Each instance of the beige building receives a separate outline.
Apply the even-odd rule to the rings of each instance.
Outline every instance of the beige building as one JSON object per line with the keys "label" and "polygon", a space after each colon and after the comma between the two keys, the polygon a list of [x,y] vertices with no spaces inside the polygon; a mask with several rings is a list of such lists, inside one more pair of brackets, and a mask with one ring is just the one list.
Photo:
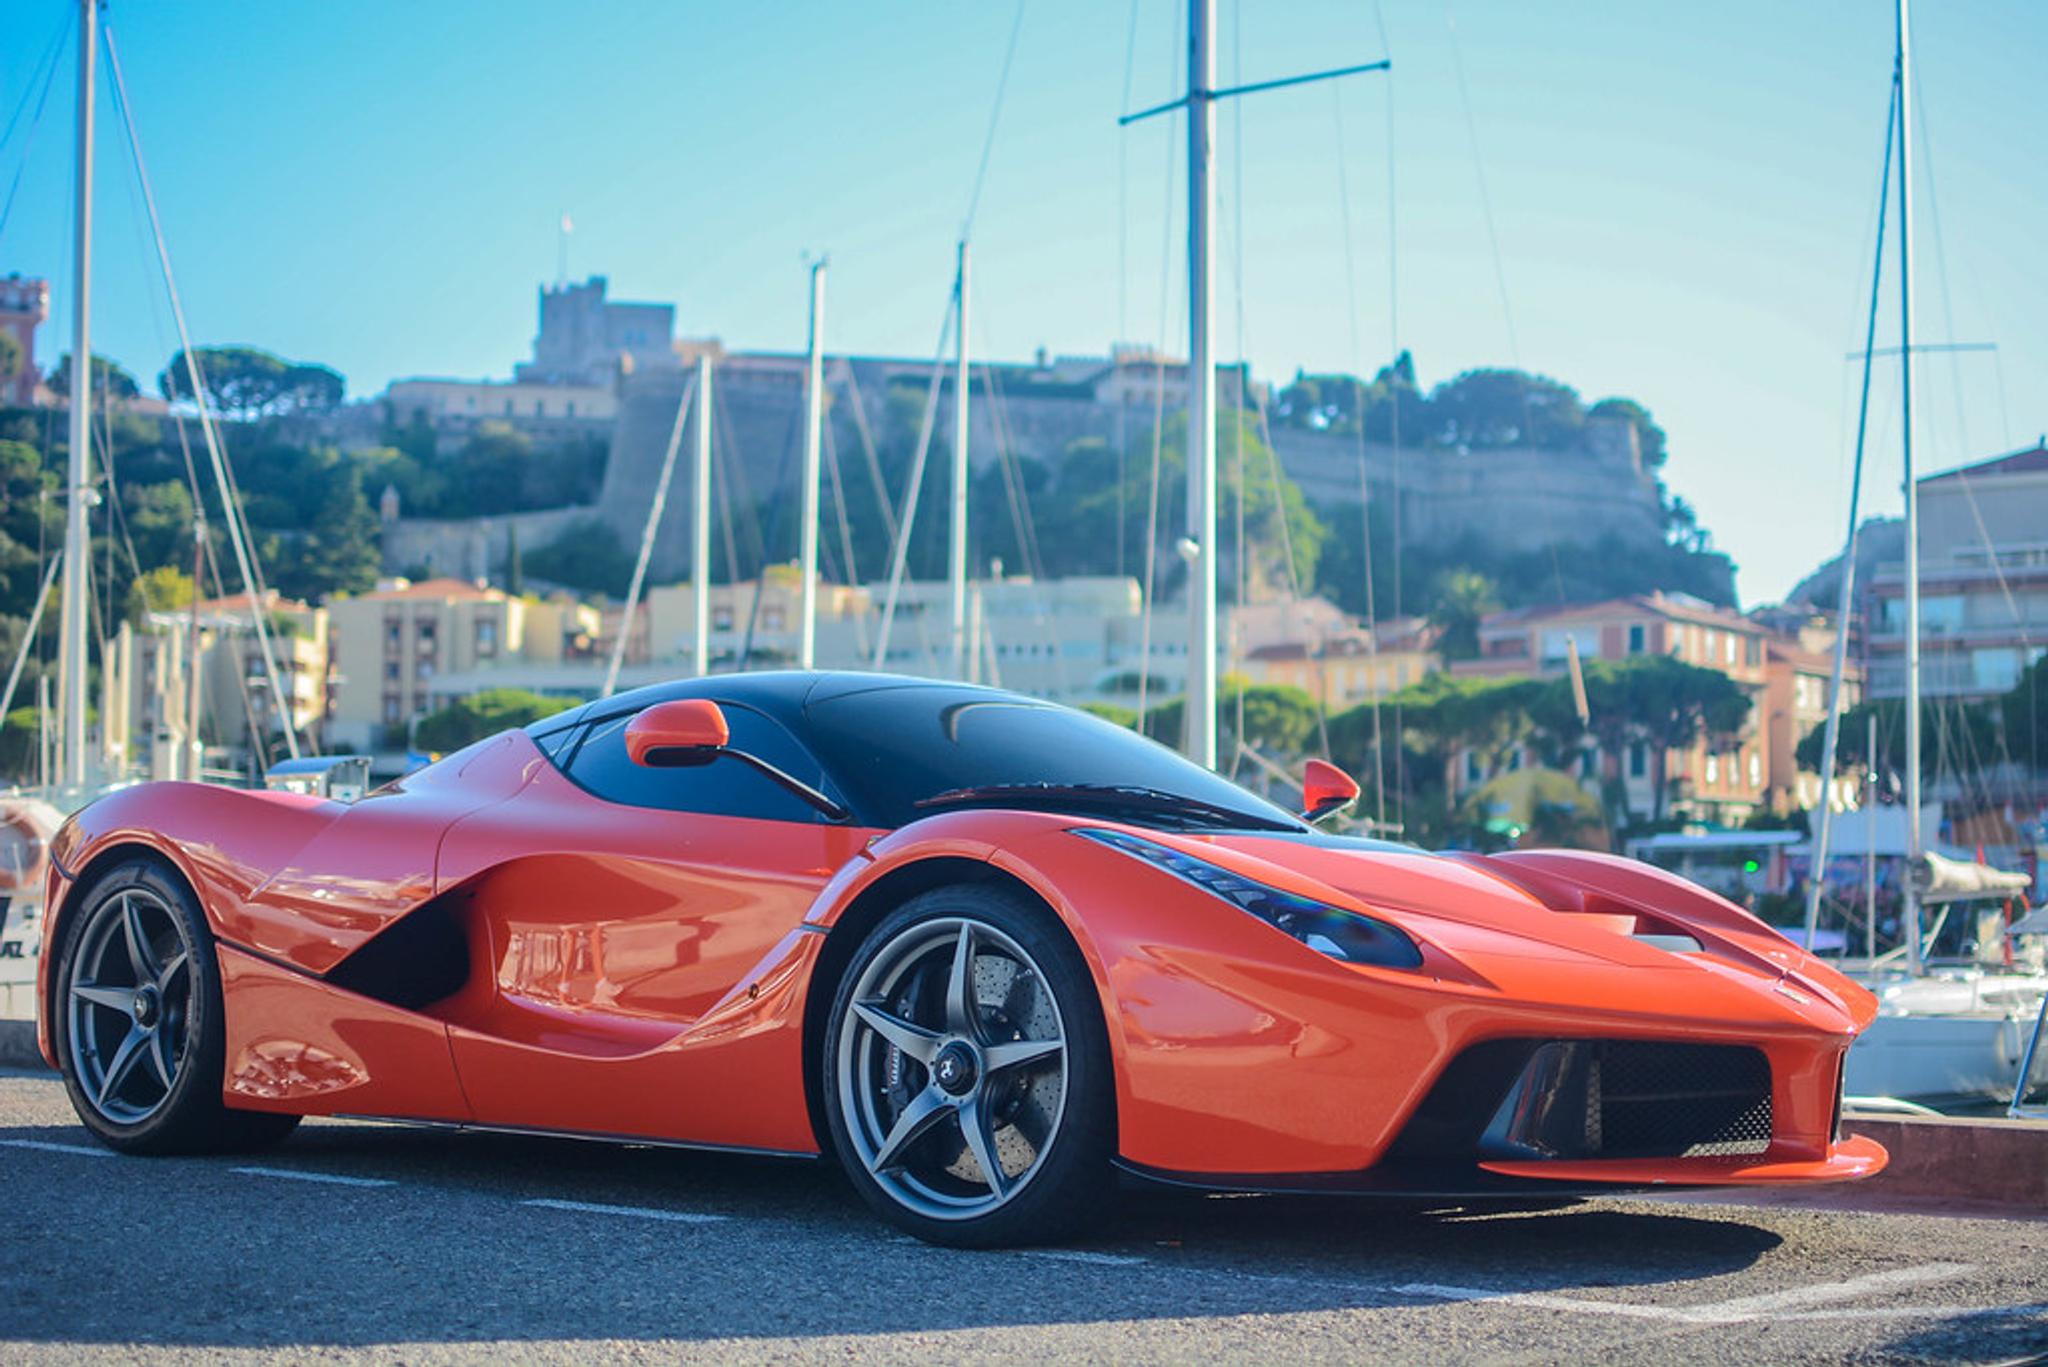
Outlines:
{"label": "beige building", "polygon": [[[1581,760],[1579,775],[1589,786],[1614,782],[1631,812],[1646,816],[1658,810],[1734,826],[1770,801],[1770,730],[1764,724],[1768,630],[1738,613],[1683,594],[1659,592],[1590,604],[1525,608],[1488,615],[1478,630],[1480,656],[1451,664],[1451,674],[1463,677],[1553,676],[1566,672],[1574,644],[1582,662],[1660,653],[1725,674],[1752,697],[1753,707],[1740,734],[1732,738],[1701,737],[1690,748],[1669,750],[1661,765],[1641,741],[1624,747],[1619,755],[1587,750]],[[1455,794],[1490,780],[1469,754],[1453,765],[1451,781]],[[1654,789],[1660,770],[1667,789],[1661,805]]]}
{"label": "beige building", "polygon": [[[1303,619],[1296,631],[1285,634],[1261,630],[1268,609],[1253,607],[1232,610],[1229,621],[1240,652],[1235,668],[1254,683],[1297,687],[1316,697],[1325,712],[1333,712],[1378,699],[1417,683],[1440,667],[1433,633],[1421,618],[1404,618],[1379,624],[1376,631],[1357,625],[1323,600],[1307,600],[1301,605],[1286,605]],[[1315,603],[1337,615],[1332,618],[1305,608]]]}
{"label": "beige building", "polygon": [[465,580],[437,579],[416,583],[395,578],[360,596],[338,598],[329,604],[334,678],[326,735],[327,748],[369,750],[403,745],[407,726],[433,705],[435,679],[445,673],[469,674],[508,663],[556,663],[590,644],[598,628],[594,611],[571,602],[522,599]]}
{"label": "beige building", "polygon": [[[252,597],[243,593],[198,604],[200,712],[200,737],[208,766],[240,774],[248,768],[252,719],[268,746],[284,727],[252,620]],[[190,741],[186,680],[191,668],[192,613],[174,611],[150,613],[147,627],[120,646],[130,702],[124,719],[130,761],[155,777],[189,776],[189,759],[183,758]],[[327,611],[267,590],[261,600],[291,721],[303,742],[321,737],[327,719],[330,685],[330,625]]]}
{"label": "beige building", "polygon": [[586,384],[517,383],[504,381],[415,378],[393,381],[382,396],[392,420],[401,424],[422,419],[438,427],[459,427],[493,421],[530,425],[534,422],[610,421],[617,415],[617,395],[611,387]]}
{"label": "beige building", "polygon": [[[1795,753],[1803,739],[1826,720],[1835,633],[1823,618],[1815,617],[1792,632],[1766,637],[1766,684],[1760,700],[1768,761],[1768,803],[1774,811],[1815,810],[1824,795],[1838,811],[1855,805],[1858,800],[1857,783],[1839,779],[1825,786],[1819,773],[1799,769]],[[1851,662],[1845,666],[1842,708],[1855,707],[1862,694],[1862,671]],[[1843,737],[1845,742],[1861,750],[1862,737]]]}

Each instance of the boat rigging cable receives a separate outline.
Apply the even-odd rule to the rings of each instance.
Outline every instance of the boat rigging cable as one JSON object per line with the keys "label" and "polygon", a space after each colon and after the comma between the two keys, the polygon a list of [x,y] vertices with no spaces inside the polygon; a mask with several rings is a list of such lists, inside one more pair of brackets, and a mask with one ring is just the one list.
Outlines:
{"label": "boat rigging cable", "polygon": [[[60,18],[56,33],[43,56],[31,70],[30,78],[4,132],[0,132],[0,147],[5,147],[12,137],[30,103],[30,96],[34,95],[34,112],[25,132],[18,159],[4,199],[0,201],[0,235],[4,233],[26,169],[36,133],[40,127],[50,91],[72,27],[68,18]],[[33,356],[23,357],[22,364],[33,364]],[[42,72],[39,88],[35,72]]]}
{"label": "boat rigging cable", "polygon": [[[1385,106],[1384,122],[1387,165],[1386,192],[1386,232],[1388,259],[1387,302],[1389,367],[1392,375],[1390,412],[1391,520],[1392,621],[1401,622],[1404,616],[1403,598],[1402,445],[1401,414],[1403,401],[1398,303],[1398,260],[1395,96],[1395,73],[1382,5],[1374,0],[1372,11],[1383,54],[1390,62],[1383,83]],[[1405,832],[1406,752],[1402,697],[1406,687],[1397,683],[1392,702],[1395,770],[1395,833]]]}
{"label": "boat rigging cable", "polygon": [[1823,791],[1809,877],[1804,944],[1811,949],[1816,935],[1831,829],[1833,804],[1826,790],[1832,783],[1839,741],[1842,690],[1846,663],[1849,615],[1853,602],[1860,509],[1876,328],[1884,260],[1885,223],[1899,111],[1898,75],[1895,70],[1889,94],[1870,294],[1850,490],[1842,574],[1838,598],[1833,665],[1830,680],[1821,765]]}
{"label": "boat rigging cable", "polygon": [[[1165,400],[1165,352],[1173,303],[1186,301],[1177,298],[1172,282],[1172,245],[1178,201],[1174,192],[1180,160],[1176,152],[1184,138],[1178,123],[1186,114],[1185,104],[1171,111],[1162,126],[1165,133],[1166,169],[1164,181],[1165,209],[1162,215],[1162,246],[1160,258],[1159,328],[1154,348],[1154,412],[1141,605],[1137,724],[1141,734],[1147,733],[1147,712],[1151,675],[1152,624],[1156,583]],[[1183,42],[1182,9],[1176,5],[1169,54],[1169,84],[1178,71]]]}
{"label": "boat rigging cable", "polygon": [[[698,376],[692,372],[683,386],[641,539],[599,698],[610,698],[615,691],[632,631],[633,622],[667,500],[686,422],[698,393]],[[703,423],[705,415],[699,407],[696,420]]]}
{"label": "boat rigging cable", "polygon": [[[948,339],[955,338],[965,353],[967,338],[959,332],[965,301],[962,297],[963,282],[957,272],[940,332],[921,428],[904,497],[903,511],[896,524],[884,606],[874,650],[874,669],[884,667],[907,561],[909,547],[936,420]],[[962,248],[969,244],[1001,116],[1024,15],[1024,1],[1018,0],[959,237]],[[967,402],[966,393],[956,394],[956,405]],[[920,631],[924,617],[919,613]]]}
{"label": "boat rigging cable", "polygon": [[220,490],[230,543],[251,599],[250,614],[262,661],[290,758],[300,758],[297,718],[291,695],[284,689],[267,620],[267,594],[248,542],[245,514],[217,431],[199,361],[192,344],[134,120],[111,24],[101,27],[108,56],[115,108],[120,118],[150,224],[164,284],[176,326],[206,449]]}
{"label": "boat rigging cable", "polygon": [[[1985,351],[1996,361],[2000,353],[1995,344],[1963,344],[1957,342],[1951,286],[1936,185],[1926,98],[1916,70],[1913,75],[1921,174],[1935,254],[1936,274],[1947,340],[1940,348],[1948,357],[1958,441],[1958,460],[1969,462],[1972,449],[1963,389],[1961,362],[1964,351]],[[1979,542],[2020,641],[2022,668],[2036,652],[2025,617],[2006,575],[2000,554],[1993,545],[1969,472],[1967,463],[1953,472],[1967,504]],[[2038,689],[2038,670],[2027,673],[2030,695],[2028,713],[2030,758],[2039,753],[2034,734],[2037,714],[2032,694]],[[2014,764],[2005,727],[1994,730],[2001,762],[2008,766]],[[2009,418],[2003,410],[2003,386],[2000,382],[2001,421],[2006,427],[2005,438],[2010,441]],[[1988,807],[1992,795],[1988,782],[1981,783],[1979,797]],[[1985,774],[1981,763],[1972,769],[1958,769],[1958,779],[1964,773]],[[1968,741],[1970,733],[1958,717],[1957,731]]]}
{"label": "boat rigging cable", "polygon": [[[1342,86],[1333,82],[1331,90],[1337,173],[1336,177],[1345,268],[1347,316],[1352,364],[1354,446],[1360,499],[1361,546],[1366,616],[1372,756],[1377,825],[1383,829],[1386,815],[1380,683],[1373,560],[1372,505],[1366,447],[1366,391],[1359,373],[1365,359],[1359,331],[1354,239],[1345,151]],[[1326,723],[1323,732],[1324,751],[1328,755],[1328,736]],[[1321,701],[1318,697],[1318,715],[1321,720]]]}

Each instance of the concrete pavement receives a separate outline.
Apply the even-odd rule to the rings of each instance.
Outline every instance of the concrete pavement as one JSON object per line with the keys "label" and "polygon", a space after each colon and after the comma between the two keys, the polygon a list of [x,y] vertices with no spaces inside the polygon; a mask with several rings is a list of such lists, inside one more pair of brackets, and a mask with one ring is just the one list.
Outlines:
{"label": "concrete pavement", "polygon": [[2010,1361],[2048,1352],[2048,1222],[1607,1199],[1547,1210],[1434,1212],[1360,1201],[1131,1197],[1094,1238],[1068,1248],[971,1254],[926,1247],[876,1222],[827,1165],[316,1121],[275,1152],[233,1159],[133,1159],[110,1155],[87,1139],[50,1075],[0,1073],[0,1358],[16,1363],[90,1359],[468,1362],[481,1360],[1000,1361],[1330,1360],[1523,1362]]}

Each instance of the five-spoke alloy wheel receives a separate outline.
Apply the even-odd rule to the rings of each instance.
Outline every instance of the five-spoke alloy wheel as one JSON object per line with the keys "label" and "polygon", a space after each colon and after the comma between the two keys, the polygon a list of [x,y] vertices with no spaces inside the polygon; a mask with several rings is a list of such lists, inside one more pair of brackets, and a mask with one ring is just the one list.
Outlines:
{"label": "five-spoke alloy wheel", "polygon": [[206,919],[189,887],[162,862],[141,855],[95,873],[62,912],[50,1017],[68,1093],[81,1120],[96,1137],[115,1148],[142,1154],[245,1150],[276,1142],[292,1132],[299,1117],[229,1108],[223,1098],[225,1035],[219,967]]}
{"label": "five-spoke alloy wheel", "polygon": [[841,984],[825,1052],[828,1113],[842,1159],[862,1195],[906,1229],[937,1241],[978,1246],[1058,1237],[1097,1211],[1108,1173],[1109,1107],[1107,1049],[1093,987],[1073,945],[1050,914],[1003,890],[973,885],[924,893],[885,919],[867,936]]}
{"label": "five-spoke alloy wheel", "polygon": [[179,920],[153,891],[146,888],[125,888],[98,903],[82,928],[65,993],[64,1023],[67,1051],[80,1086],[96,1111],[110,1122],[131,1126],[157,1113],[170,1098],[187,1053],[193,991],[192,947]]}

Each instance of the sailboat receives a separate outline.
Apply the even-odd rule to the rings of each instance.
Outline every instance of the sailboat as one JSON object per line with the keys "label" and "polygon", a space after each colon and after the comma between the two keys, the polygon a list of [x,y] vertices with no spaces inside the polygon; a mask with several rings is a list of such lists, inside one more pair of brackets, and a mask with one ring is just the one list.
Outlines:
{"label": "sailboat", "polygon": [[[1912,77],[1908,0],[1895,0],[1895,53],[1883,181],[1887,181],[1897,152],[1899,340],[1905,559],[1905,749],[1902,946],[1839,965],[1879,996],[1880,1016],[1849,1050],[1844,1086],[1852,1102],[1883,1110],[2010,1098],[2016,1108],[2029,1084],[2024,1072],[2035,1051],[2027,1044],[2027,1026],[2048,1016],[2048,976],[1996,966],[1929,964],[1925,954],[1951,908],[2023,895],[2028,878],[1930,851],[1922,798],[1920,602],[1917,487],[1913,466],[1911,158]],[[1849,525],[1838,618],[1845,626],[1852,606],[1856,528],[1879,295],[1884,263],[1882,199],[1878,243],[1873,271]],[[1808,893],[1806,943],[1815,944],[1832,826],[1830,804],[1822,802],[1815,834]],[[1848,632],[1837,633],[1821,772],[1834,773]],[[1923,907],[1941,907],[1934,934],[1923,932]]]}
{"label": "sailboat", "polygon": [[[30,1000],[41,948],[40,903],[50,841],[64,817],[129,781],[125,719],[129,680],[121,665],[123,650],[104,651],[101,666],[103,698],[99,743],[88,734],[91,510],[99,501],[92,461],[92,357],[90,328],[97,66],[100,50],[99,0],[78,0],[74,280],[69,392],[65,535],[31,610],[28,629],[0,696],[0,717],[10,705],[54,583],[59,593],[59,669],[55,705],[41,708],[45,721],[54,713],[56,734],[37,786],[0,794],[0,1018],[22,1015]],[[285,699],[251,548],[195,357],[121,79],[110,31],[105,39],[114,89],[134,155],[144,203],[196,405],[205,451],[221,495],[226,530],[247,592],[251,623],[272,697]],[[189,654],[195,668],[177,675],[187,695],[166,712],[190,719],[167,763],[150,766],[161,776],[201,780],[195,647]],[[293,761],[301,756],[296,728],[287,717],[283,735]],[[195,539],[204,542],[203,499],[194,485]],[[197,578],[188,643],[197,641]]]}

